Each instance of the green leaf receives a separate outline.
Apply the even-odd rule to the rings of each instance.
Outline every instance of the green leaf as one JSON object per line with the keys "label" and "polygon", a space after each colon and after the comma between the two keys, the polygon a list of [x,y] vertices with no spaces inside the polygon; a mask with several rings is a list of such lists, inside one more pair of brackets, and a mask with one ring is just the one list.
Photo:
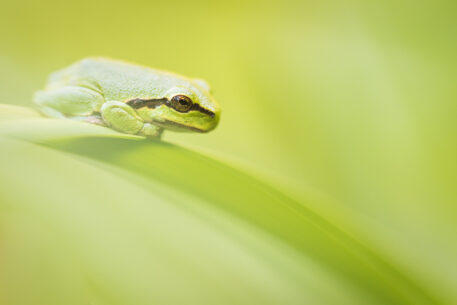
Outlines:
{"label": "green leaf", "polygon": [[6,304],[363,304],[442,304],[439,300],[370,246],[361,244],[336,223],[332,223],[309,208],[310,204],[297,200],[245,171],[176,145],[118,133],[109,129],[73,121],[42,118],[29,109],[3,105],[0,109],[0,219],[2,252],[0,256],[1,281],[0,302]]}

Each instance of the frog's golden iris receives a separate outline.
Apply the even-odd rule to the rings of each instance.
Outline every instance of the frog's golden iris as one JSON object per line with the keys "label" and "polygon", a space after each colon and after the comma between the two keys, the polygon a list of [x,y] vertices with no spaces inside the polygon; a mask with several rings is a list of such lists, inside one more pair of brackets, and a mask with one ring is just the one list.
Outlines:
{"label": "frog's golden iris", "polygon": [[193,104],[192,100],[187,96],[183,95],[176,95],[171,98],[170,103],[171,107],[176,110],[180,112],[188,112],[191,108]]}

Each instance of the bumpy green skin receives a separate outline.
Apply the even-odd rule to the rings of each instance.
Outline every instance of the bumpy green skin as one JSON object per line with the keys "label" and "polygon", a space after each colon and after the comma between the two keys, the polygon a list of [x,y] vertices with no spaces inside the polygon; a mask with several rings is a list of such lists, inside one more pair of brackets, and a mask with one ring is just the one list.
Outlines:
{"label": "bumpy green skin", "polygon": [[[189,78],[168,72],[161,71],[117,60],[102,58],[86,58],[66,68],[51,74],[45,89],[36,93],[34,100],[44,114],[54,117],[75,119],[110,127],[124,133],[135,134],[151,137],[159,137],[163,130],[205,132],[211,131],[217,126],[220,116],[220,109],[211,95],[209,87],[203,80]],[[126,103],[135,99],[150,100],[163,100],[168,101],[177,95],[183,95],[190,98],[193,104],[198,104],[189,111],[181,112],[176,110],[167,103],[152,107],[134,107]]]}

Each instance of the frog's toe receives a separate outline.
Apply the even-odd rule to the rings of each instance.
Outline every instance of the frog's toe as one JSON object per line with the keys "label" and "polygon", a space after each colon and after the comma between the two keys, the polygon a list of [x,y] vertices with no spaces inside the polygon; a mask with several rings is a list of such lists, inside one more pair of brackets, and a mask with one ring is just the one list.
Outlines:
{"label": "frog's toe", "polygon": [[100,115],[92,115],[86,118],[86,122],[97,125],[102,126],[106,126],[106,124]]}
{"label": "frog's toe", "polygon": [[161,136],[164,129],[158,126],[154,125],[150,123],[144,123],[143,127],[138,134],[150,138],[160,139]]}
{"label": "frog's toe", "polygon": [[71,117],[72,120],[81,121],[101,126],[105,126],[107,125],[99,114],[92,114],[94,115],[87,116],[83,116]]}

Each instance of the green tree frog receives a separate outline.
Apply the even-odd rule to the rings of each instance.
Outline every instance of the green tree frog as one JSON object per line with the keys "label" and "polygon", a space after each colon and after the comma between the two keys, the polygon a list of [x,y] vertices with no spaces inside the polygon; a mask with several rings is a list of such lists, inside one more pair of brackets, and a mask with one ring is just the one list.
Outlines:
{"label": "green tree frog", "polygon": [[208,85],[204,80],[189,78],[168,72],[157,70],[118,60],[103,58],[87,58],[77,62],[70,66],[51,74],[45,89],[35,94],[34,101],[45,115],[53,117],[74,119],[109,127],[121,132],[155,138],[161,137],[163,129],[177,131],[206,132],[213,130],[217,126],[220,116],[220,108],[213,98]]}

